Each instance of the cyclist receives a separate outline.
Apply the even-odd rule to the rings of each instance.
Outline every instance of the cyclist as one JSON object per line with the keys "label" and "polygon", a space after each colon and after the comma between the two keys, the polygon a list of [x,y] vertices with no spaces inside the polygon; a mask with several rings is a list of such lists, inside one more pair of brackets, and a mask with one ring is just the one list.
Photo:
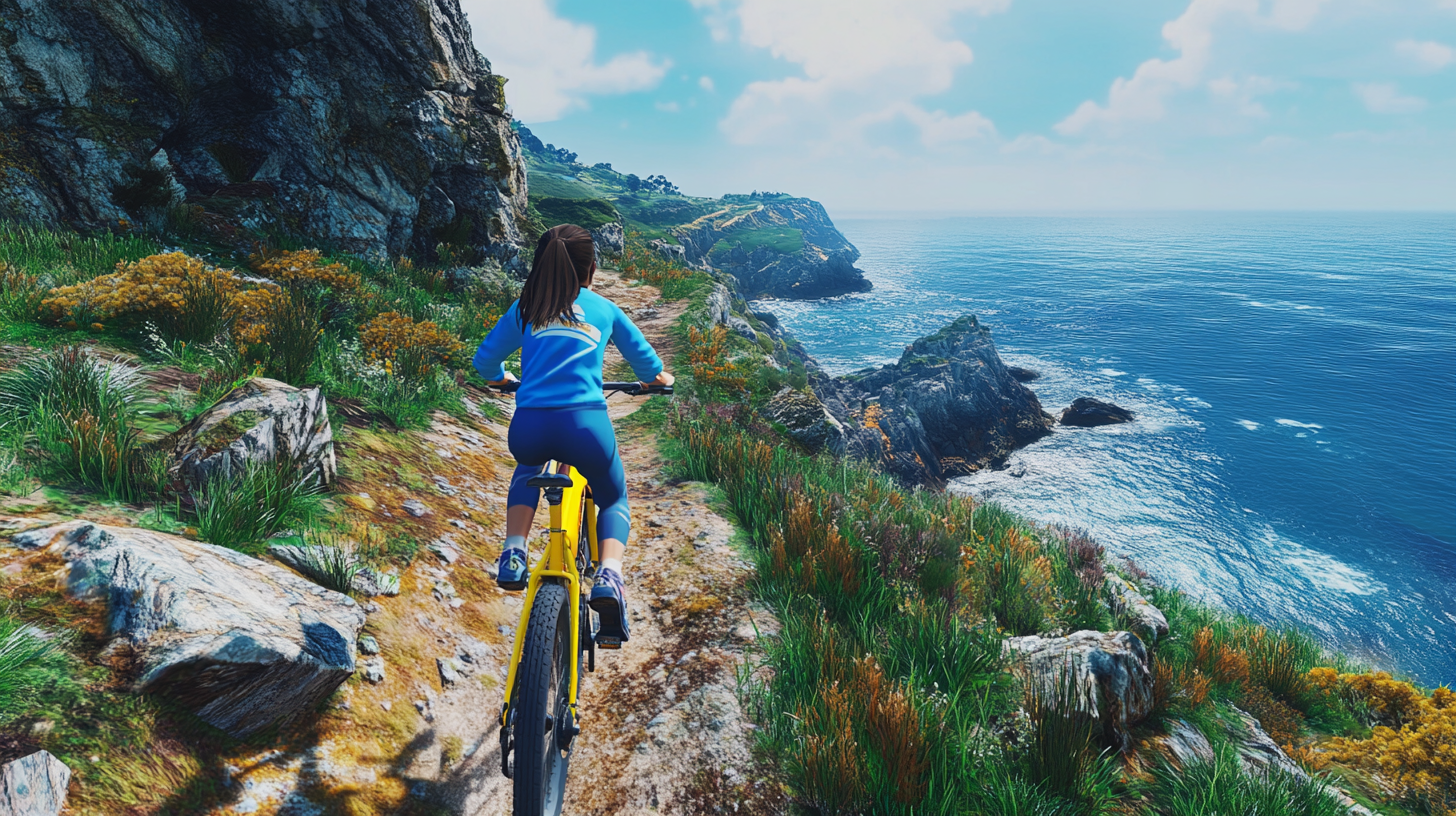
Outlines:
{"label": "cyclist", "polygon": [[624,472],[603,393],[603,356],[608,339],[614,343],[644,384],[670,386],[674,380],[643,335],[618,306],[590,290],[596,269],[593,239],[584,228],[568,224],[551,228],[539,239],[532,267],[518,300],[501,317],[475,353],[473,367],[494,386],[516,380],[502,365],[514,350],[521,349],[521,378],[508,435],[509,449],[517,462],[507,499],[507,535],[498,566],[497,585],[508,590],[525,589],[528,578],[526,542],[541,492],[527,483],[550,460],[566,461],[581,472],[590,486],[598,513],[597,528],[601,563],[589,602],[601,617],[600,635],[628,640],[628,623],[621,561],[629,534],[630,514]]}

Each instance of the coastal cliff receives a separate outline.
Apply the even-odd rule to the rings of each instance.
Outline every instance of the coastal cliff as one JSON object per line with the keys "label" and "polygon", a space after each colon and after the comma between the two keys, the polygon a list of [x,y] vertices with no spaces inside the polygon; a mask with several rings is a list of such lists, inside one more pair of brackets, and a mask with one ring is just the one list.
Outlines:
{"label": "coastal cliff", "polygon": [[90,229],[199,211],[178,209],[184,202],[234,229],[287,234],[368,256],[428,251],[441,241],[464,243],[509,264],[522,240],[520,223],[527,209],[525,172],[517,139],[504,115],[503,81],[475,49],[458,0],[381,0],[365,4],[302,4],[288,0],[218,3],[195,0],[83,0],[65,3],[26,3],[5,12],[0,29],[0,218]]}
{"label": "coastal cliff", "polygon": [[686,196],[664,177],[621,173],[605,162],[588,166],[577,161],[577,153],[541,141],[525,125],[515,124],[529,167],[531,212],[543,229],[566,221],[594,230],[610,225],[636,233],[656,244],[666,257],[706,271],[729,275],[740,297],[810,299],[870,290],[872,285],[854,265],[860,254],[835,226],[819,201],[777,193],[730,194],[717,198]]}
{"label": "coastal cliff", "polygon": [[735,277],[741,295],[748,298],[769,297],[808,299],[867,291],[873,286],[853,264],[861,254],[835,227],[821,203],[803,197],[767,201],[746,212],[729,210],[722,214],[708,215],[673,231],[685,248],[688,261],[705,262],[712,268]]}

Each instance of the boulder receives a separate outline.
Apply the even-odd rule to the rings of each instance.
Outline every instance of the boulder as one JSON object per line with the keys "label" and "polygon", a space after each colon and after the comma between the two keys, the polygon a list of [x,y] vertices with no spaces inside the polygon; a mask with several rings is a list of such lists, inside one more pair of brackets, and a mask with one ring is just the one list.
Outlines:
{"label": "boulder", "polygon": [[453,293],[465,293],[472,289],[505,289],[512,292],[519,292],[520,281],[494,259],[488,258],[473,266],[455,266],[444,270],[445,283]]}
{"label": "boulder", "polygon": [[843,452],[844,445],[844,428],[813,394],[785,387],[766,403],[762,411],[763,416],[771,421],[783,426],[790,437],[815,453],[825,450],[835,453]]}
{"label": "boulder", "polygon": [[1126,616],[1132,624],[1132,628],[1141,636],[1155,642],[1169,633],[1169,625],[1163,613],[1153,605],[1130,583],[1119,576],[1108,573],[1105,580],[1110,605],[1114,613]]}
{"label": "boulder", "polygon": [[1000,358],[988,332],[973,315],[966,315],[908,347],[897,363],[839,378],[816,377],[814,386],[828,409],[847,429],[847,451],[851,456],[875,462],[906,483],[939,486],[948,479],[1004,464],[1011,452],[1050,433],[1054,423],[1032,392],[1014,378]]}
{"label": "boulder", "polygon": [[737,315],[731,315],[728,319],[727,325],[730,330],[736,334],[753,343],[757,344],[757,332],[745,318]]}
{"label": "boulder", "polygon": [[727,287],[721,283],[715,283],[707,299],[707,307],[708,313],[714,325],[728,325],[731,314],[731,296]]}
{"label": "boulder", "polygon": [[515,267],[528,207],[526,169],[505,105],[504,81],[474,47],[469,25],[458,2],[302,3],[292,0],[252,0],[240,3],[79,1],[27,4],[25,13],[7,13],[0,55],[0,130],[5,134],[5,195],[0,197],[0,219],[106,228],[125,218],[155,217],[182,197],[253,231],[276,231],[358,254],[383,257],[431,251],[444,235]]}
{"label": "boulder", "polygon": [[1022,383],[1034,381],[1040,378],[1040,373],[1034,370],[1017,366],[1008,366],[1008,371],[1017,381]]}
{"label": "boulder", "polygon": [[1068,671],[1073,672],[1083,702],[1095,712],[1102,723],[1105,736],[1119,749],[1126,749],[1130,743],[1129,729],[1146,719],[1153,707],[1153,686],[1148,654],[1141,640],[1131,632],[1102,632],[1083,630],[1058,639],[1033,636],[1009,638],[1005,647],[1012,658],[1012,669],[1024,682],[1042,684],[1051,689],[1060,675]]}
{"label": "boulder", "polygon": [[251,466],[281,459],[292,460],[303,476],[321,484],[331,483],[337,475],[331,428],[325,400],[319,387],[300,389],[273,379],[255,378],[230,391],[222,399],[162,442],[175,454],[174,474],[192,491],[211,477],[234,478]]}
{"label": "boulder", "polygon": [[754,310],[749,313],[761,322],[771,334],[780,332],[780,324],[776,315],[768,311],[758,310]]}
{"label": "boulder", "polygon": [[61,761],[46,751],[42,750],[0,766],[0,816],[58,816],[64,805],[72,771]]}
{"label": "boulder", "polygon": [[1231,706],[1235,720],[1228,729],[1229,736],[1238,752],[1242,764],[1248,772],[1265,773],[1271,769],[1284,772],[1302,778],[1307,778],[1307,773],[1265,732],[1257,719],[1243,710]]}
{"label": "boulder", "polygon": [[1129,422],[1135,417],[1131,411],[1110,403],[1087,397],[1081,397],[1074,400],[1070,406],[1062,411],[1059,422],[1063,425],[1082,427],[1092,427]]}
{"label": "boulder", "polygon": [[1211,762],[1214,758],[1213,746],[1208,739],[1198,728],[1183,720],[1179,719],[1168,722],[1168,734],[1151,739],[1152,747],[1177,768],[1183,768],[1192,762]]}
{"label": "boulder", "polygon": [[23,533],[23,546],[48,548],[68,560],[67,590],[76,597],[109,603],[109,655],[125,650],[136,669],[135,688],[174,697],[207,722],[239,738],[311,710],[355,671],[355,643],[366,616],[352,599],[313,584],[280,567],[228,549],[157,532],[75,521]]}

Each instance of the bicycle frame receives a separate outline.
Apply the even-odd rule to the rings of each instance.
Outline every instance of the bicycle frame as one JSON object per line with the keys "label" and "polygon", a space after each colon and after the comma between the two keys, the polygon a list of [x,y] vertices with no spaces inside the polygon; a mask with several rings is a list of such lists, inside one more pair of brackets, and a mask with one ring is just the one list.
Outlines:
{"label": "bicycle frame", "polygon": [[550,508],[549,543],[532,569],[529,577],[521,615],[518,624],[504,691],[505,697],[500,722],[503,730],[509,727],[513,693],[531,611],[539,589],[545,581],[564,582],[573,601],[569,606],[571,652],[568,709],[573,725],[579,724],[577,701],[579,680],[577,656],[581,650],[582,581],[577,564],[577,545],[581,537],[581,522],[585,520],[591,564],[599,563],[595,509],[584,478],[573,468],[563,463],[550,462],[543,472],[570,475],[571,486],[544,489]]}

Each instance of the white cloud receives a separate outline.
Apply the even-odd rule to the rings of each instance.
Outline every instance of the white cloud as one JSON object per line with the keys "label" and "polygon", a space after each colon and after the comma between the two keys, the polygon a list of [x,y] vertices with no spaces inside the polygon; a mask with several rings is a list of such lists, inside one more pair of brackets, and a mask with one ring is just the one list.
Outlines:
{"label": "white cloud", "polygon": [[557,16],[549,0],[462,0],[461,4],[470,19],[476,47],[491,61],[493,69],[510,80],[506,96],[516,116],[529,123],[556,120],[572,109],[585,107],[587,96],[595,94],[617,94],[654,88],[662,79],[671,63],[643,51],[615,55],[603,63],[595,61],[596,28]]}
{"label": "white cloud", "polygon": [[697,84],[704,90],[710,92],[715,92],[715,84],[713,79],[708,76],[701,76]]}
{"label": "white cloud", "polygon": [[1411,96],[1401,96],[1395,83],[1357,83],[1352,86],[1352,90],[1360,99],[1369,112],[1379,114],[1408,114],[1420,112],[1427,107],[1427,101],[1419,97]]}
{"label": "white cloud", "polygon": [[1437,71],[1456,60],[1456,49],[1435,41],[1419,41],[1412,39],[1404,39],[1395,44],[1396,53],[1425,71]]}
{"label": "white cloud", "polygon": [[677,101],[667,101],[665,102],[657,102],[654,107],[659,111],[666,112],[676,113],[681,111],[681,107]]}
{"label": "white cloud", "polygon": [[1231,104],[1241,116],[1263,119],[1268,118],[1269,114],[1262,104],[1256,101],[1256,97],[1295,88],[1295,84],[1257,75],[1252,75],[1239,79],[1227,77],[1210,80],[1206,85],[1215,98]]}
{"label": "white cloud", "polygon": [[1204,76],[1212,55],[1214,26],[1225,17],[1241,18],[1257,26],[1288,31],[1302,30],[1313,20],[1324,0],[1275,0],[1266,15],[1261,13],[1259,0],[1192,0],[1181,16],[1165,24],[1161,32],[1168,45],[1181,53],[1171,60],[1155,58],[1144,61],[1130,79],[1121,77],[1113,80],[1105,106],[1089,99],[1054,127],[1062,135],[1077,135],[1096,128],[1117,131],[1132,123],[1156,121],[1164,117],[1166,100],[1173,94],[1195,88]]}
{"label": "white cloud", "polygon": [[801,75],[750,83],[732,105],[721,126],[732,141],[745,144],[788,138],[822,141],[860,138],[865,126],[899,119],[919,128],[922,142],[931,146],[991,133],[990,122],[976,112],[956,114],[927,110],[912,100],[950,89],[956,71],[973,61],[972,49],[949,33],[956,16],[967,13],[989,14],[1006,8],[1010,0],[692,0],[695,6],[705,10],[710,27],[723,27],[725,17],[735,23],[742,42],[800,67]]}

